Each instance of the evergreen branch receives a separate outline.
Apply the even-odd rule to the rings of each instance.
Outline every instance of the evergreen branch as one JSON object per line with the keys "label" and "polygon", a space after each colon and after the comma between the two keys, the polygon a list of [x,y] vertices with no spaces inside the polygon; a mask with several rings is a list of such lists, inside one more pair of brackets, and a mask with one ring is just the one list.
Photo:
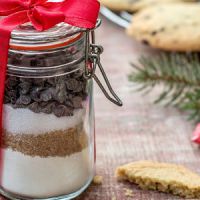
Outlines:
{"label": "evergreen branch", "polygon": [[196,120],[200,120],[200,62],[199,55],[196,53],[191,54],[169,53],[163,53],[156,57],[141,57],[139,60],[139,65],[133,64],[132,65],[134,69],[133,73],[129,76],[129,80],[135,82],[140,86],[139,90],[144,90],[144,91],[153,89],[156,86],[162,84],[164,88],[160,95],[155,101],[155,104],[165,100],[166,105],[173,105],[185,110],[189,111],[191,118]]}

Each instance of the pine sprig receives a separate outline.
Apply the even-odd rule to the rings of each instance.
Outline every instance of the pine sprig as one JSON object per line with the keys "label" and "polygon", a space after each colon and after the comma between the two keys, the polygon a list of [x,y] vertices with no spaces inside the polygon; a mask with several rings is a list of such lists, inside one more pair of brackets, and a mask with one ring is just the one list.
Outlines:
{"label": "pine sprig", "polygon": [[190,119],[200,120],[200,62],[199,55],[195,53],[191,54],[165,53],[164,53],[156,57],[141,57],[138,64],[132,64],[134,69],[133,73],[129,76],[129,80],[134,82],[139,85],[139,90],[149,91],[159,84],[164,85],[163,90],[155,101],[157,103],[164,101],[168,105],[173,105],[183,110],[186,110],[190,112]]}

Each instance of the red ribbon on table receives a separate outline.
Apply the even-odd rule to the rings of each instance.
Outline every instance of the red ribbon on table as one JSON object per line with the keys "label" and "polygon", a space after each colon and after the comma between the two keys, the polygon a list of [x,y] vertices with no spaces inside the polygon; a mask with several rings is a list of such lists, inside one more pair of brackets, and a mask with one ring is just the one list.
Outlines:
{"label": "red ribbon on table", "polygon": [[0,16],[7,16],[0,20],[0,138],[1,140],[2,128],[2,117],[4,96],[5,82],[6,73],[8,57],[9,44],[11,36],[11,32],[19,25],[23,24],[27,22],[31,22],[35,29],[39,31],[43,31],[53,27],[54,26],[59,23],[64,22],[68,23],[68,24],[82,28],[87,28],[89,29],[95,27],[96,21],[98,16],[100,5],[97,0],[65,0],[61,2],[51,2],[47,0],[0,0]]}
{"label": "red ribbon on table", "polygon": [[198,123],[192,135],[192,141],[198,144],[200,144],[200,123]]}

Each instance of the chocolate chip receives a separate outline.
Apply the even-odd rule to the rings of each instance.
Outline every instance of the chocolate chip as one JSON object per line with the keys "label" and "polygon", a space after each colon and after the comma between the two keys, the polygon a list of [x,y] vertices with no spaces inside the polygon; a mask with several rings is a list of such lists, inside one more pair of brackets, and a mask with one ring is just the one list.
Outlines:
{"label": "chocolate chip", "polygon": [[153,36],[157,34],[159,32],[155,31],[152,31],[154,32],[151,32],[152,37]]}
{"label": "chocolate chip", "polygon": [[21,87],[20,93],[23,94],[27,94],[29,92],[31,85],[31,83],[29,82],[21,82],[19,85],[20,89]]}
{"label": "chocolate chip", "polygon": [[45,101],[46,102],[51,100],[52,98],[52,94],[51,90],[48,89],[46,90],[42,92],[41,92],[40,96],[40,100]]}
{"label": "chocolate chip", "polygon": [[162,27],[157,30],[151,32],[150,34],[153,36],[154,36],[159,33],[162,32],[166,31],[165,30],[165,29],[166,28]]}
{"label": "chocolate chip", "polygon": [[39,113],[40,112],[40,108],[38,103],[36,102],[33,103],[28,106],[29,109],[36,113]]}
{"label": "chocolate chip", "polygon": [[68,79],[66,83],[67,89],[70,90],[75,90],[78,86],[78,81],[75,79],[74,79],[70,78],[72,79]]}
{"label": "chocolate chip", "polygon": [[79,81],[76,88],[72,91],[74,92],[78,93],[76,92],[81,92],[83,89],[84,84],[83,83]]}
{"label": "chocolate chip", "polygon": [[64,103],[65,99],[66,101],[67,93],[66,88],[65,81],[61,81],[63,82],[57,83],[56,88],[56,95],[55,99],[60,103]]}
{"label": "chocolate chip", "polygon": [[40,92],[39,88],[35,87],[37,88],[33,88],[33,89],[30,93],[30,97],[33,101],[38,102],[40,102],[41,101],[40,96]]}
{"label": "chocolate chip", "polygon": [[52,95],[52,97],[55,101],[57,97],[57,92],[56,88],[52,87],[48,89],[51,93]]}
{"label": "chocolate chip", "polygon": [[73,104],[71,100],[66,100],[65,103],[66,106],[72,108],[73,108]]}
{"label": "chocolate chip", "polygon": [[82,108],[82,98],[78,96],[77,96],[72,99],[73,107],[77,109],[80,108]]}
{"label": "chocolate chip", "polygon": [[56,107],[53,111],[54,113],[57,117],[68,116],[72,115],[72,113],[67,107],[63,105],[60,105]]}
{"label": "chocolate chip", "polygon": [[53,113],[52,112],[54,108],[55,110],[56,104],[55,102],[48,102],[50,103],[46,103],[48,104],[42,108],[41,111],[42,112],[46,113],[47,114]]}
{"label": "chocolate chip", "polygon": [[27,105],[31,103],[31,99],[30,96],[26,95],[22,95],[17,99],[16,104],[21,105],[19,104],[26,105]]}
{"label": "chocolate chip", "polygon": [[42,108],[48,105],[48,102],[41,102],[40,101],[39,106]]}
{"label": "chocolate chip", "polygon": [[146,40],[142,40],[141,42],[145,45],[149,45],[149,42]]}
{"label": "chocolate chip", "polygon": [[64,112],[64,116],[73,116],[73,110],[65,106]]}

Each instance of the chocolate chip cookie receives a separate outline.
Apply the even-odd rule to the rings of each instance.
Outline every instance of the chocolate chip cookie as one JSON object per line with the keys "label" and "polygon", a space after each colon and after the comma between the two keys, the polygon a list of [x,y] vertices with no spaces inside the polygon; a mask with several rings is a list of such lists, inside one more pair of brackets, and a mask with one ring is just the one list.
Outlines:
{"label": "chocolate chip cookie", "polygon": [[131,25],[128,27],[127,32],[128,34],[137,40],[149,45],[155,48],[161,49],[169,51],[178,51],[182,52],[193,51],[199,51],[200,49],[200,4],[196,3],[178,3],[174,4],[165,4],[151,7],[145,9],[138,13],[134,15]]}
{"label": "chocolate chip cookie", "polygon": [[126,10],[132,12],[134,12],[150,6],[153,6],[158,4],[167,3],[184,2],[191,2],[196,0],[100,0],[101,4],[113,10],[117,11]]}

